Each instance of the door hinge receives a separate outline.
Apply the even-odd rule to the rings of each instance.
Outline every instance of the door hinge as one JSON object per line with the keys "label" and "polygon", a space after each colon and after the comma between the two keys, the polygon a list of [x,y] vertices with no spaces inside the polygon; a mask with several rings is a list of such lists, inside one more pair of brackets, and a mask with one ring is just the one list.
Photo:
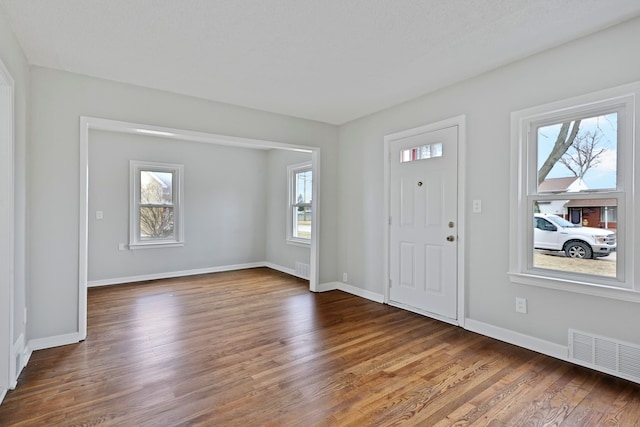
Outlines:
{"label": "door hinge", "polygon": [[392,281],[389,277],[389,288],[393,287],[392,286]]}
{"label": "door hinge", "polygon": [[392,223],[392,218],[393,217],[389,216],[388,221],[388,225],[391,225]]}

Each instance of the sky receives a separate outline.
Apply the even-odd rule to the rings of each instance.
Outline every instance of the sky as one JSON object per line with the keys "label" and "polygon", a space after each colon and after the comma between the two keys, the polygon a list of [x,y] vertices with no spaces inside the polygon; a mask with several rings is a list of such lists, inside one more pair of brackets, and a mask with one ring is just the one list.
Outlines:
{"label": "sky", "polygon": [[[617,113],[602,115],[581,120],[579,135],[589,131],[598,132],[600,139],[596,149],[603,148],[606,149],[599,158],[601,163],[587,171],[584,178],[585,183],[589,189],[610,189],[616,187],[617,154]],[[561,127],[561,123],[538,128],[538,169],[542,166],[552,149]],[[575,176],[572,172],[558,161],[546,178],[558,178]],[[572,151],[571,147],[568,152]]]}
{"label": "sky", "polygon": [[303,203],[312,203],[312,171],[311,170],[300,173],[297,174],[298,181],[296,185],[296,190],[297,194],[295,199],[300,202],[300,198]]}

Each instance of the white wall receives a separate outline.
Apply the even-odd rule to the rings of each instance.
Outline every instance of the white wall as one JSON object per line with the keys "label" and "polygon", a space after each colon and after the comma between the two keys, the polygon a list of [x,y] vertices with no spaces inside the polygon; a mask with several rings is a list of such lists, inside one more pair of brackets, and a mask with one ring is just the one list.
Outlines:
{"label": "white wall", "polygon": [[[640,322],[640,311],[637,304],[514,284],[508,279],[510,186],[510,112],[640,80],[640,55],[636,54],[640,40],[640,20],[636,19],[603,32],[542,53],[442,90],[342,126],[339,138],[340,213],[338,251],[338,272],[348,272],[350,284],[377,293],[383,292],[383,150],[383,135],[466,114],[467,136],[466,205],[470,207],[472,199],[482,199],[484,208],[481,214],[467,214],[465,249],[466,316],[470,319],[561,345],[567,345],[567,331],[570,327],[640,344],[640,331],[634,325]],[[528,298],[529,314],[523,315],[515,312],[514,296]]]}
{"label": "white wall", "polygon": [[[0,58],[11,75],[15,83],[14,92],[14,137],[15,141],[14,152],[14,202],[9,204],[9,209],[13,208],[14,224],[14,261],[13,265],[14,283],[13,303],[14,307],[13,334],[14,344],[25,333],[24,312],[26,305],[26,252],[25,248],[26,196],[26,150],[28,130],[28,124],[27,101],[29,97],[29,68],[23,53],[7,23],[4,14],[0,10]],[[0,285],[0,312],[2,312],[0,329],[4,329],[8,320],[8,304],[9,284],[2,281]],[[1,383],[8,368],[8,358],[14,356],[7,353],[12,350],[6,347],[5,335],[0,333],[0,368],[2,372],[0,376]],[[0,391],[4,385],[0,383]]]}
{"label": "white wall", "polygon": [[310,247],[303,247],[290,244],[286,242],[287,228],[288,185],[287,170],[288,165],[296,164],[311,160],[311,154],[292,151],[276,150],[270,150],[268,154],[268,174],[266,179],[269,196],[267,200],[266,257],[267,262],[293,270],[296,262],[310,263]]}
{"label": "white wall", "polygon": [[[267,151],[174,140],[163,138],[102,131],[91,131],[89,139],[89,282],[211,268],[265,261],[265,231],[266,203],[269,193],[265,178],[267,171]],[[180,247],[119,251],[118,245],[129,241],[129,160],[184,164],[184,201],[185,245]],[[96,219],[95,211],[102,211],[104,216],[101,220]]]}
{"label": "white wall", "polygon": [[37,67],[33,67],[31,73],[31,137],[28,155],[28,187],[30,210],[28,224],[29,294],[29,308],[31,316],[28,326],[28,339],[46,338],[76,332],[78,312],[79,166],[79,116],[88,116],[142,123],[227,135],[320,147],[323,176],[321,226],[324,230],[320,244],[320,283],[335,281],[336,252],[337,172],[337,128],[330,125],[242,108],[154,90]]}

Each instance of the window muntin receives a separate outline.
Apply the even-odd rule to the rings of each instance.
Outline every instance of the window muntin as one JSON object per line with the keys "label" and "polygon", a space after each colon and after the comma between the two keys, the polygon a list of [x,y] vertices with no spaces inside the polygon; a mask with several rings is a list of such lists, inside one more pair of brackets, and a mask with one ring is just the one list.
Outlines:
{"label": "window muntin", "polygon": [[132,186],[131,195],[130,232],[130,247],[138,247],[179,244],[183,243],[181,202],[182,176],[183,167],[180,165],[133,161],[131,161],[131,178]]}
{"label": "window muntin", "polygon": [[[512,133],[516,142],[512,151],[512,209],[510,275],[514,282],[584,293],[620,297],[624,291],[613,291],[616,288],[637,290],[633,279],[634,268],[633,261],[635,225],[624,218],[633,218],[634,205],[632,189],[635,177],[633,173],[634,153],[633,149],[634,97],[627,88],[611,90],[512,113]],[[573,223],[586,221],[585,226],[600,230],[606,229],[615,234],[617,249],[607,257],[584,260],[566,259],[562,265],[547,266],[540,260],[535,247],[535,217],[540,212],[557,214]],[[587,173],[577,176],[568,168],[558,166],[558,158],[551,162],[550,172],[546,176],[540,171],[550,152],[549,144],[544,138],[556,141],[560,128],[567,122],[570,134],[574,122],[579,120],[584,130],[593,130],[593,125],[606,134],[606,146],[599,164],[591,167]],[[609,267],[615,264],[614,271],[575,269],[568,263],[576,261],[596,263],[607,260]],[[602,222],[601,211],[615,207],[615,221]],[[574,183],[563,186],[549,186],[549,180],[561,181],[567,178]],[[640,85],[630,85],[632,92],[637,92]],[[563,251],[556,251],[556,255],[562,255]]]}
{"label": "window muntin", "polygon": [[311,237],[312,215],[312,209],[313,205],[312,200],[313,178],[311,163],[304,163],[288,167],[289,193],[289,199],[287,236],[287,240],[291,242],[309,244]]}

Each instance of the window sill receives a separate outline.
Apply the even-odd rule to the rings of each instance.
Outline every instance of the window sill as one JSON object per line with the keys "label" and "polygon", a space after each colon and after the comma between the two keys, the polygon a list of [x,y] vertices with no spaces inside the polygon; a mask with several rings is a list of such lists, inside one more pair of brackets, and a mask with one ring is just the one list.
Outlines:
{"label": "window sill", "polygon": [[167,248],[174,247],[180,247],[184,246],[184,242],[170,241],[172,242],[156,242],[134,243],[136,244],[130,243],[128,247],[130,250],[149,249]]}
{"label": "window sill", "polygon": [[308,239],[304,239],[288,238],[286,241],[287,244],[294,246],[310,248],[312,242]]}
{"label": "window sill", "polygon": [[575,280],[563,279],[528,273],[518,273],[510,272],[509,275],[512,283],[515,283],[581,294],[630,302],[640,303],[640,292],[631,289],[597,284]]}

